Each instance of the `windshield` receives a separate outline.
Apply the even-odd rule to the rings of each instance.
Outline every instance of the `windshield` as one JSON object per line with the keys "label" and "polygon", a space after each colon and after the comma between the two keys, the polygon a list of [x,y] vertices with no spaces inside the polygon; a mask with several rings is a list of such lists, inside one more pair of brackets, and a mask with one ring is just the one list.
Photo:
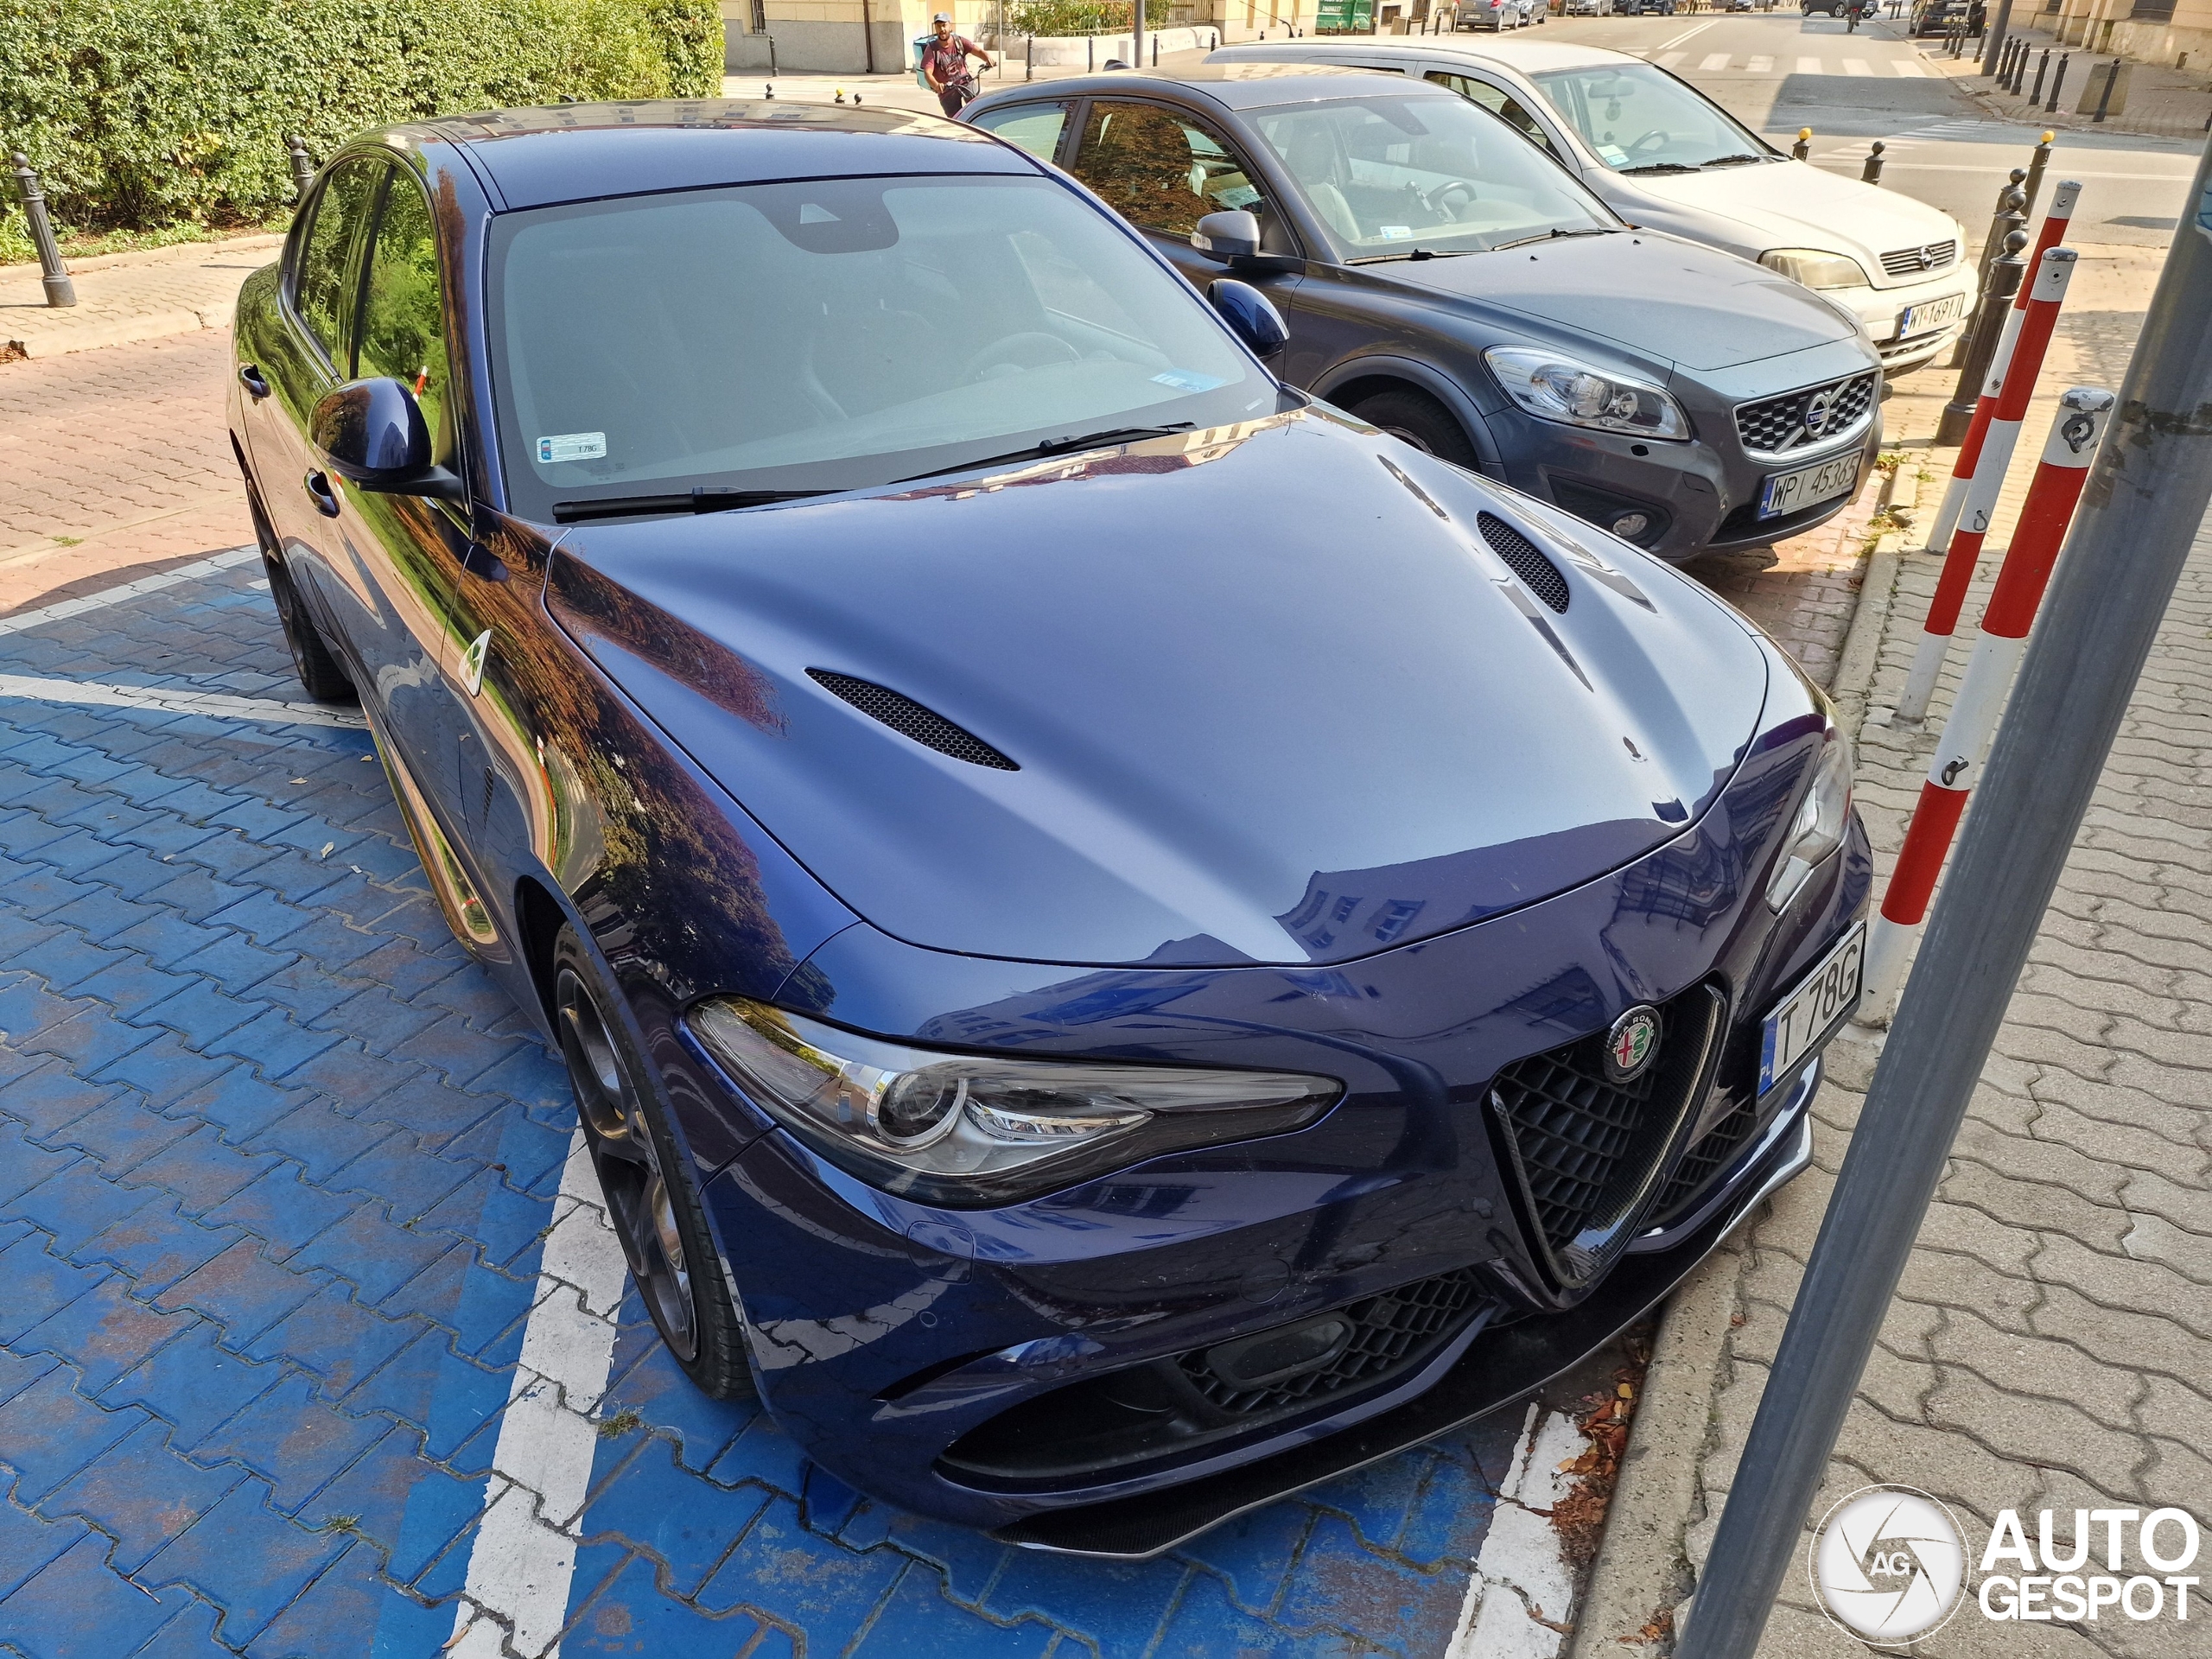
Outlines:
{"label": "windshield", "polygon": [[1186,284],[1064,187],[1039,178],[924,177],[830,180],[653,195],[501,216],[493,229],[489,289],[502,450],[516,512],[548,520],[554,504],[706,490],[818,492],[872,486],[989,459],[1042,442],[1129,425],[1224,424],[1287,407],[1284,395]]}
{"label": "windshield", "polygon": [[1635,61],[1541,73],[1532,76],[1553,106],[1609,168],[1625,173],[1689,171],[1719,162],[1728,164],[1763,162],[1776,156],[1771,148],[1687,85],[1653,65]]}
{"label": "windshield", "polygon": [[1459,98],[1385,96],[1258,110],[1249,117],[1346,260],[1482,251],[1552,233],[1618,230],[1615,217],[1567,172],[1492,113]]}

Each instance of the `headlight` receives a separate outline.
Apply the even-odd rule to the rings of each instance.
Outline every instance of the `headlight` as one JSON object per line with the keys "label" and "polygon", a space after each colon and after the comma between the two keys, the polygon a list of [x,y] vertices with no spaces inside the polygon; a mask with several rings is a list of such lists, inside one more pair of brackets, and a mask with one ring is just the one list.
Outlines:
{"label": "headlight", "polygon": [[1777,249],[1759,255],[1759,264],[1816,290],[1870,285],[1866,271],[1854,259],[1841,254],[1817,249]]}
{"label": "headlight", "polygon": [[1301,1075],[957,1055],[865,1037],[747,1000],[716,997],[694,1007],[689,1020],[695,1034],[766,1112],[821,1156],[872,1185],[933,1207],[976,1208],[1014,1203],[1136,1160],[1198,1146],[1285,1132],[1313,1122],[1343,1092],[1337,1080]]}
{"label": "headlight", "polygon": [[1842,843],[1851,804],[1852,760],[1849,741],[1832,722],[1826,731],[1811,784],[1804,796],[1789,832],[1784,855],[1777,864],[1767,893],[1767,905],[1777,912],[1786,908],[1816,867]]}
{"label": "headlight", "polygon": [[1600,371],[1569,357],[1538,350],[1501,347],[1487,350],[1484,357],[1506,392],[1521,408],[1541,418],[1665,440],[1682,440],[1690,435],[1688,421],[1675,401],[1661,389]]}

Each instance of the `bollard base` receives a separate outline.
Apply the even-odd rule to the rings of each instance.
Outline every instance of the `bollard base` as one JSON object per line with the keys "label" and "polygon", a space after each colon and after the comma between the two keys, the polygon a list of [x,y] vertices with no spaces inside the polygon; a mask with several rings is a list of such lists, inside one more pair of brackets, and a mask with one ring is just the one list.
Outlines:
{"label": "bollard base", "polygon": [[44,276],[42,280],[47,304],[49,308],[73,308],[78,302],[72,279],[66,275],[56,276]]}
{"label": "bollard base", "polygon": [[1934,442],[1937,447],[1955,447],[1964,441],[1972,424],[1977,401],[1948,403],[1942,410]]}

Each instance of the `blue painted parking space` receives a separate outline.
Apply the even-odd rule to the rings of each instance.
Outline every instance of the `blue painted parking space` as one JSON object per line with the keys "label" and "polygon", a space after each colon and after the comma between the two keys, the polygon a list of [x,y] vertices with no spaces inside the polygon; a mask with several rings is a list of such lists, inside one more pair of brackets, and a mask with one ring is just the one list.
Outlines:
{"label": "blue painted parking space", "polygon": [[[626,1655],[1441,1653],[1452,1639],[1521,1421],[1512,1414],[1243,1518],[1153,1562],[1117,1566],[1026,1552],[868,1502],[806,1463],[757,1408],[699,1396],[614,1276],[571,1156],[574,1113],[560,1062],[446,931],[359,718],[304,706],[250,550],[0,626],[0,1650],[38,1659],[245,1653],[259,1659],[475,1653]],[[591,1385],[559,1356],[597,1343]]]}

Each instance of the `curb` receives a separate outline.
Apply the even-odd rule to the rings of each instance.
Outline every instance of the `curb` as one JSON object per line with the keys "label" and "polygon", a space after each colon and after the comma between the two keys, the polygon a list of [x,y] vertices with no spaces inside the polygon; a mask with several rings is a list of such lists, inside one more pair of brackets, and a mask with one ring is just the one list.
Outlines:
{"label": "curb", "polygon": [[0,344],[11,346],[24,359],[41,359],[198,332],[206,328],[222,326],[226,319],[195,310],[181,308],[121,319],[107,323],[48,329],[16,328],[10,339]]}
{"label": "curb", "polygon": [[[29,319],[44,315],[38,307],[26,307],[24,317],[6,325],[6,336],[0,339],[0,360],[10,355],[28,359],[45,358],[182,334],[228,325],[230,302],[206,310],[184,306],[98,322],[86,322],[74,309],[60,309],[51,326],[40,327]],[[285,238],[280,233],[261,232],[213,240],[173,244],[162,248],[130,250],[67,262],[72,276],[104,270],[187,263],[221,254],[268,251],[280,246]],[[0,276],[35,271],[34,265],[0,266]]]}
{"label": "curb", "polygon": [[[1735,1244],[1725,1241],[1674,1294],[1665,1309],[1588,1586],[1577,1613],[1568,1659],[1621,1659],[1624,1649],[1672,1645],[1669,1613],[1681,1611],[1695,1580],[1685,1551],[1685,1535],[1697,1503],[1699,1465],[1707,1448],[1723,1351],[1736,1308],[1742,1259]],[[1883,531],[1869,555],[1854,612],[1831,687],[1840,724],[1854,740],[1863,721],[1899,570],[1903,543],[1921,532],[1916,525]],[[1918,504],[1920,454],[1910,451],[1883,486],[1880,505],[1913,508]],[[1879,1038],[1847,1027],[1858,1042],[1849,1054],[1833,1052],[1831,1072],[1847,1072],[1847,1086],[1862,1086]]]}

